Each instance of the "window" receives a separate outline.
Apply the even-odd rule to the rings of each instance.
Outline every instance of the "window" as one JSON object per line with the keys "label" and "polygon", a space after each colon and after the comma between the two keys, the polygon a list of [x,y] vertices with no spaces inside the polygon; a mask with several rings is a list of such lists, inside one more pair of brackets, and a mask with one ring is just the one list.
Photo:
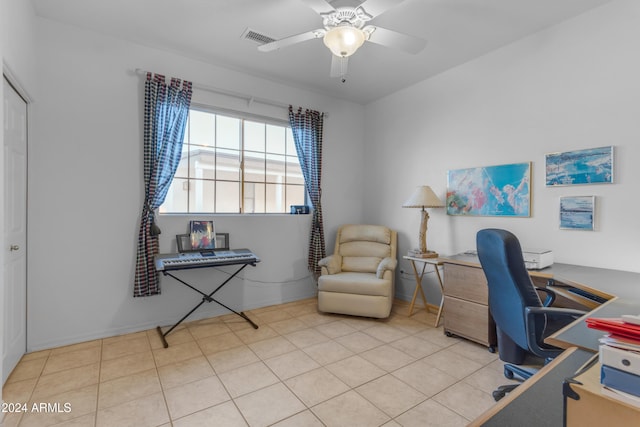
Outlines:
{"label": "window", "polygon": [[164,203],[160,208],[160,213],[288,213],[291,205],[305,205],[306,189],[291,130],[287,124],[205,111],[191,108],[189,115],[182,151],[182,158]]}

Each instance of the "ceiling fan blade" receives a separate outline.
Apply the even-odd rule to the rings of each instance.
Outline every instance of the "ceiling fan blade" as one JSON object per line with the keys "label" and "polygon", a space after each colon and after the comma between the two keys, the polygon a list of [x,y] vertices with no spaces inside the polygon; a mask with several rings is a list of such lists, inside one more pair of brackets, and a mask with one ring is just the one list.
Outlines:
{"label": "ceiling fan blade", "polygon": [[268,52],[272,51],[295,44],[309,40],[323,37],[326,31],[323,28],[318,30],[314,30],[288,37],[268,43],[258,46],[258,50],[264,52]]}
{"label": "ceiling fan blade", "polygon": [[319,14],[326,14],[334,12],[335,8],[325,0],[299,0]]}
{"label": "ceiling fan blade", "polygon": [[[408,35],[394,31],[379,27],[374,27],[375,29],[369,37],[368,41],[377,44],[401,50],[413,54],[419,53],[426,45],[426,41],[420,38]],[[369,26],[364,28],[364,31],[371,27]]]}
{"label": "ceiling fan blade", "polygon": [[405,0],[367,0],[358,7],[363,9],[365,12],[373,18],[383,13],[399,4]]}
{"label": "ceiling fan blade", "polygon": [[348,57],[340,57],[333,54],[331,65],[330,77],[334,78],[337,77],[345,78],[347,73],[348,63]]}

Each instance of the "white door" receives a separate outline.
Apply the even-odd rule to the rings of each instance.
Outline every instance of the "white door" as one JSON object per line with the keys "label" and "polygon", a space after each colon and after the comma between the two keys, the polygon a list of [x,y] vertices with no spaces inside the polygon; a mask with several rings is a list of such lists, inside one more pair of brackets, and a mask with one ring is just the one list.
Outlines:
{"label": "white door", "polygon": [[4,92],[4,156],[5,206],[4,235],[6,246],[3,251],[4,267],[4,301],[3,314],[4,318],[3,339],[2,383],[4,384],[9,375],[26,351],[26,220],[27,199],[27,104],[7,81],[3,78]]}

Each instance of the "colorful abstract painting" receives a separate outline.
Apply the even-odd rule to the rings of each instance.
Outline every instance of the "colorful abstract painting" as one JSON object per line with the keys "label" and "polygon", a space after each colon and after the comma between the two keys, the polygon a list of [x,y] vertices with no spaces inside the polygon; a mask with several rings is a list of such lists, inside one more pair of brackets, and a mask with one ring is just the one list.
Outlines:
{"label": "colorful abstract painting", "polygon": [[553,186],[605,183],[613,183],[613,145],[604,147],[549,154],[546,155],[546,186]]}
{"label": "colorful abstract painting", "polygon": [[566,229],[589,230],[594,230],[594,222],[595,200],[595,196],[580,196],[576,197],[560,197],[560,229]]}
{"label": "colorful abstract painting", "polygon": [[531,162],[454,170],[448,171],[447,197],[447,214],[452,215],[530,217],[530,184]]}

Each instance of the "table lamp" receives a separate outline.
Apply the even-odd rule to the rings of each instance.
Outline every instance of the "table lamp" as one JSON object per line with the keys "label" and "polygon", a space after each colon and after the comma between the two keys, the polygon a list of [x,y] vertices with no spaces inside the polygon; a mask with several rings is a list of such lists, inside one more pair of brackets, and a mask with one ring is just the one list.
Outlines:
{"label": "table lamp", "polygon": [[445,206],[429,186],[418,186],[409,199],[404,203],[402,207],[407,208],[421,208],[421,220],[420,231],[418,237],[419,247],[418,249],[409,251],[409,255],[412,256],[422,258],[431,258],[438,257],[438,253],[427,250],[426,241],[427,224],[429,217],[429,215],[425,208],[441,208]]}

